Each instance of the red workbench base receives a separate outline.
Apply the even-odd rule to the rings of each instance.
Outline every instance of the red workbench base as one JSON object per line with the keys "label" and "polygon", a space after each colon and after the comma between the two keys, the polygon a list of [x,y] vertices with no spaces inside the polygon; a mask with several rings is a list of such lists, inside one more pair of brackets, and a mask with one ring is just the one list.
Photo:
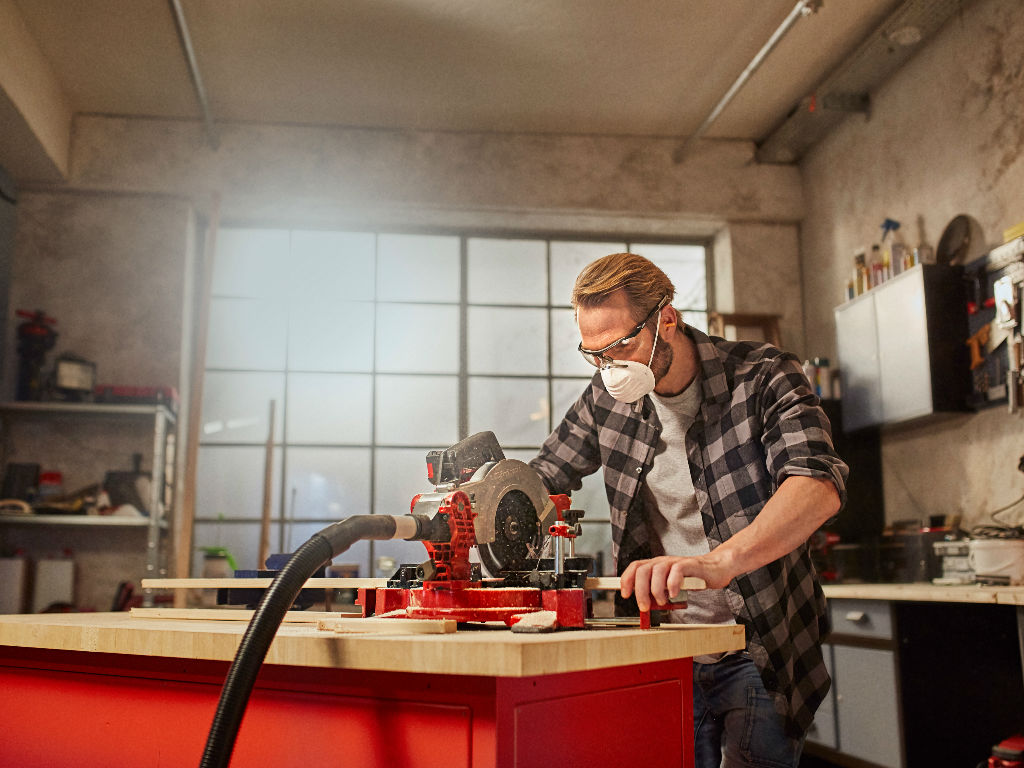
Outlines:
{"label": "red workbench base", "polygon": [[[529,678],[484,677],[272,666],[263,668],[239,733],[232,765],[317,768],[329,766],[455,768],[559,766],[692,766],[692,661],[684,659]],[[121,767],[198,766],[228,663],[220,662],[0,647],[0,766]]]}

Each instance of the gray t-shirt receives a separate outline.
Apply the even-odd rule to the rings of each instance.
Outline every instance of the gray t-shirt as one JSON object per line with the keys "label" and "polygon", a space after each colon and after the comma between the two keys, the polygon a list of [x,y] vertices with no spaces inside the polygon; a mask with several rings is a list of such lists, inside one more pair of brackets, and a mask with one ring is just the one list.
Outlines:
{"label": "gray t-shirt", "polygon": [[[698,507],[685,448],[685,435],[699,411],[701,389],[698,378],[679,395],[667,398],[653,393],[652,399],[662,426],[653,464],[646,477],[642,492],[652,537],[652,547],[655,555],[692,556],[707,554],[710,550]],[[688,609],[669,613],[670,621],[684,623],[734,624],[735,620],[723,590],[690,590],[687,597]],[[696,661],[706,663],[717,661],[723,654],[696,657]]]}

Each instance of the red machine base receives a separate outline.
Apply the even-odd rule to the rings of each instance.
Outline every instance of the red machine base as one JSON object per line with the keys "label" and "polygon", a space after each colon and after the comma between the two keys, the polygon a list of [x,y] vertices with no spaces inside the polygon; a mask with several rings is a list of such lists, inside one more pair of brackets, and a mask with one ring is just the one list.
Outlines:
{"label": "red machine base", "polygon": [[359,588],[357,604],[361,605],[363,616],[384,616],[391,614],[395,619],[408,618],[452,619],[461,622],[477,622],[500,621],[511,627],[521,615],[541,611],[550,611],[556,613],[558,628],[584,628],[587,612],[587,592],[582,589],[549,589],[469,586],[473,582],[426,582],[422,588]]}

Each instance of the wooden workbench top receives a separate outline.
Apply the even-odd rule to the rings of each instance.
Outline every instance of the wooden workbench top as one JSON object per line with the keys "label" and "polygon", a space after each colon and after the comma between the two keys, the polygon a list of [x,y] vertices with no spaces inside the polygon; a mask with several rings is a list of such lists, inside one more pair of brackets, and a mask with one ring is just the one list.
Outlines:
{"label": "wooden workbench top", "polygon": [[826,585],[822,587],[827,599],[866,599],[898,601],[973,603],[1015,605],[1024,606],[1024,586],[985,586],[977,584],[955,585],[937,585],[922,582],[918,583],[877,583]]}
{"label": "wooden workbench top", "polygon": [[[470,630],[444,635],[340,635],[317,630],[314,625],[286,624],[281,626],[265,660],[267,664],[445,674],[526,677],[696,656],[744,647],[744,632],[741,626],[682,625],[653,629],[606,629],[574,630],[543,634],[515,634],[503,628]],[[0,615],[0,646],[9,646],[192,659],[232,660],[247,623],[236,621],[175,620],[131,617],[128,613],[91,613],[79,614]]]}

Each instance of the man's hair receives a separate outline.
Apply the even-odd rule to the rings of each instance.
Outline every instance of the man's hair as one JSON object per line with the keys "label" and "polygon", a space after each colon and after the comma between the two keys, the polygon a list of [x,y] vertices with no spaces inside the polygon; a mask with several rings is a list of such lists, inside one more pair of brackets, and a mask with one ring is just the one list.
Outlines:
{"label": "man's hair", "polygon": [[670,303],[674,295],[674,285],[662,270],[643,256],[631,253],[615,253],[595,260],[584,268],[577,277],[572,293],[571,302],[573,308],[599,306],[613,293],[621,289],[625,291],[631,307],[634,319],[639,322],[660,302]]}

